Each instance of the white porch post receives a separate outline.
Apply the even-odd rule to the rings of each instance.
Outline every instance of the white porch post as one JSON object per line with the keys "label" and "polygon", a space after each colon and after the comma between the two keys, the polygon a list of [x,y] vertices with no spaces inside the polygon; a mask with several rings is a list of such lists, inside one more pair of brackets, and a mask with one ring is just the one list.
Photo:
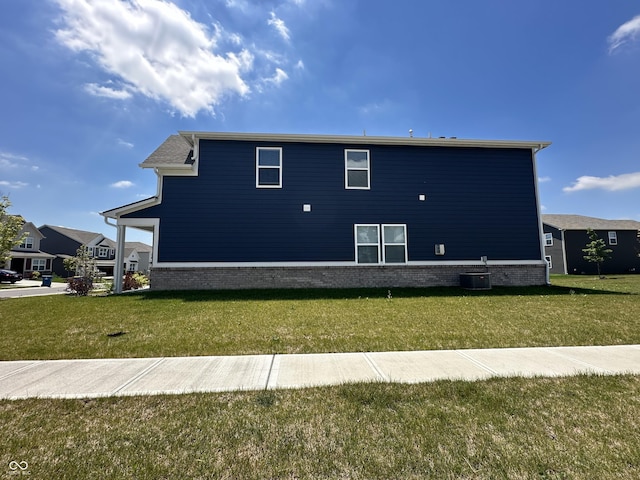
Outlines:
{"label": "white porch post", "polygon": [[125,238],[126,234],[126,226],[122,225],[117,225],[117,244],[114,269],[114,292],[118,294],[122,293],[123,287],[124,263]]}

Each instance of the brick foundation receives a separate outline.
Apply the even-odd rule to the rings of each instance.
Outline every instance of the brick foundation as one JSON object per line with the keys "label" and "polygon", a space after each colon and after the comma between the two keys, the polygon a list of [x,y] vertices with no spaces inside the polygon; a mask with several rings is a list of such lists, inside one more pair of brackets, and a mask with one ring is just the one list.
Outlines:
{"label": "brick foundation", "polygon": [[[153,268],[151,272],[151,289],[156,290],[224,290],[283,288],[370,288],[460,286],[460,273],[485,271],[483,266],[430,265],[426,266],[388,266],[292,267],[224,267],[202,268]],[[546,284],[546,270],[544,265],[501,265],[489,267],[492,286],[530,286]]]}

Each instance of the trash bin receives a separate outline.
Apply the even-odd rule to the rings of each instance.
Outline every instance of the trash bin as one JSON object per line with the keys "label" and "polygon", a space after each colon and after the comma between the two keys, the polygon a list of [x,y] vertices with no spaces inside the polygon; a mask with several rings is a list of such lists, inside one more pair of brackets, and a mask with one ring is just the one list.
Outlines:
{"label": "trash bin", "polygon": [[52,279],[52,275],[42,275],[42,285],[40,286],[47,287],[51,287]]}

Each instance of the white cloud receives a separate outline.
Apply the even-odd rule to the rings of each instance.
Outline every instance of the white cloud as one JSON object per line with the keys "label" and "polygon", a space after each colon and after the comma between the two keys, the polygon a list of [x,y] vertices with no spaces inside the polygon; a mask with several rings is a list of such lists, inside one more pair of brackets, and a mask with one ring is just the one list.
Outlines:
{"label": "white cloud", "polygon": [[289,78],[286,72],[280,68],[276,68],[276,73],[271,78],[267,79],[267,82],[272,83],[276,85],[279,85],[285,81]]}
{"label": "white cloud", "polygon": [[284,21],[276,16],[273,10],[270,14],[270,18],[267,24],[273,26],[282,38],[286,41],[290,41],[290,35],[289,30],[286,26]]}
{"label": "white cloud", "polygon": [[295,68],[299,70],[304,70],[305,68],[304,62],[301,60],[300,60],[295,64]]}
{"label": "white cloud", "polygon": [[114,0],[109,2],[86,0],[56,0],[62,11],[62,27],[55,32],[56,39],[63,45],[76,52],[87,52],[104,71],[115,77],[122,87],[118,89],[92,84],[84,86],[90,93],[121,99],[134,93],[166,102],[184,116],[193,117],[200,111],[213,112],[213,108],[228,94],[244,96],[251,91],[240,73],[251,68],[252,57],[249,52],[218,52],[219,31],[211,31],[204,25],[192,19],[189,13],[169,1],[146,0]]}
{"label": "white cloud", "polygon": [[538,180],[539,183],[543,183],[551,181],[551,177],[547,176],[543,177],[539,177]]}
{"label": "white cloud", "polygon": [[9,188],[14,189],[19,189],[27,186],[30,184],[21,181],[17,181],[13,182],[2,180],[4,181],[0,181],[0,186]]}
{"label": "white cloud", "polygon": [[116,188],[129,188],[134,186],[135,184],[132,182],[127,180],[123,180],[114,183],[110,185],[111,187]]}
{"label": "white cloud", "polygon": [[640,36],[640,14],[620,26],[616,30],[608,39],[609,47],[609,53],[613,53],[618,48],[624,44],[633,41]]}
{"label": "white cloud", "polygon": [[26,157],[5,152],[0,152],[0,168],[4,169],[15,168],[23,166],[25,161],[29,161]]}
{"label": "white cloud", "polygon": [[120,99],[122,100],[130,98],[132,95],[131,93],[125,90],[117,90],[110,87],[102,86],[95,83],[88,83],[90,84],[85,84],[84,88],[89,94],[100,97],[104,97],[114,99]]}
{"label": "white cloud", "polygon": [[563,191],[569,193],[582,190],[601,189],[611,191],[616,191],[636,188],[640,188],[640,172],[634,172],[636,173],[623,174],[616,176],[601,177],[587,176],[582,176],[577,179],[573,185],[563,188]]}
{"label": "white cloud", "polygon": [[122,146],[126,148],[133,148],[134,146],[134,144],[126,141],[122,139],[118,138],[117,142],[119,146]]}

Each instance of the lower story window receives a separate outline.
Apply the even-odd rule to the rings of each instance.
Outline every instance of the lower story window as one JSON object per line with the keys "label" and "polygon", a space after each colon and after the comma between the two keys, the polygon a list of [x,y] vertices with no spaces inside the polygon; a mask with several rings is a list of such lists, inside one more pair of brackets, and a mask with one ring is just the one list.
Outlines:
{"label": "lower story window", "polygon": [[406,263],[407,259],[406,225],[402,224],[356,224],[355,232],[356,262],[360,264],[399,264]]}
{"label": "lower story window", "polygon": [[35,271],[45,271],[46,269],[46,259],[33,259],[32,262],[32,270]]}
{"label": "lower story window", "polygon": [[551,269],[553,268],[552,263],[552,257],[550,256],[545,256],[545,261],[547,262],[549,269]]}

